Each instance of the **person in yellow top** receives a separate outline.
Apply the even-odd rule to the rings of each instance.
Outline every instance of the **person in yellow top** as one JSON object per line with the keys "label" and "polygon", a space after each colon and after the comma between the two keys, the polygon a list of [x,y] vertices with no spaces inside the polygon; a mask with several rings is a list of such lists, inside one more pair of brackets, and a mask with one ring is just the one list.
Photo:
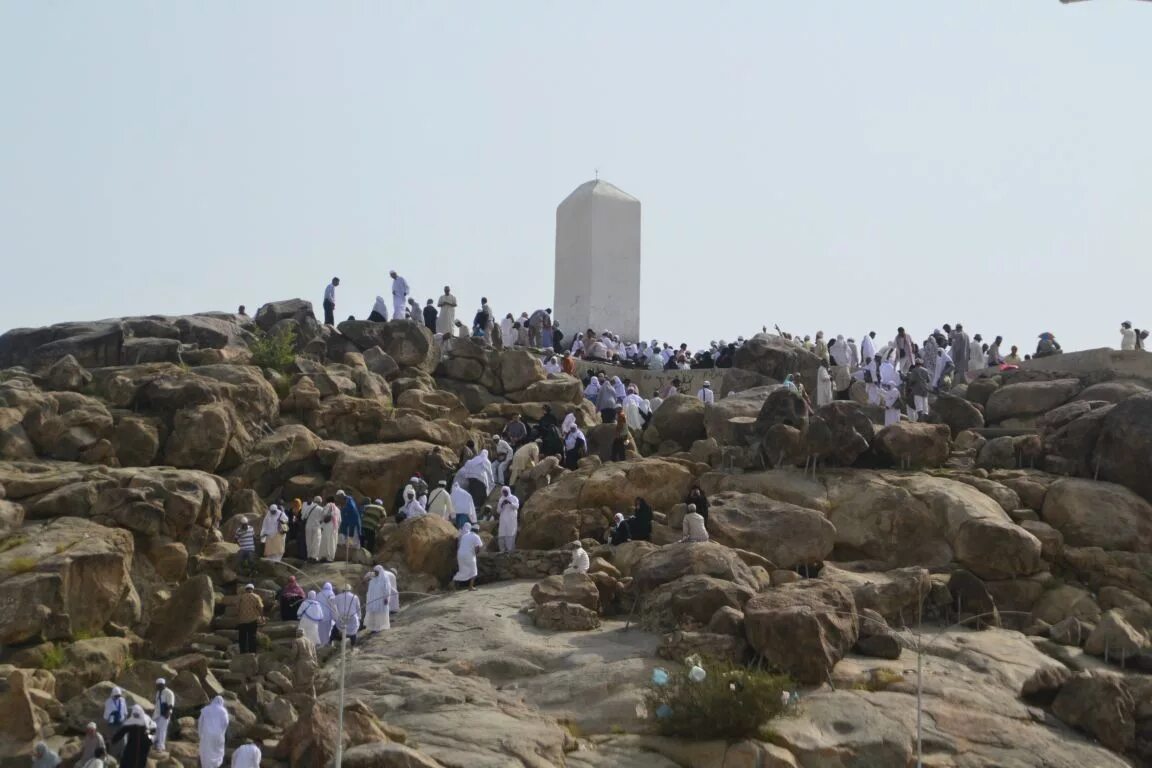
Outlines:
{"label": "person in yellow top", "polygon": [[257,649],[256,637],[258,624],[263,623],[264,619],[264,604],[259,595],[255,593],[253,584],[247,584],[238,602],[237,614],[239,621],[237,628],[239,632],[239,653],[255,653]]}

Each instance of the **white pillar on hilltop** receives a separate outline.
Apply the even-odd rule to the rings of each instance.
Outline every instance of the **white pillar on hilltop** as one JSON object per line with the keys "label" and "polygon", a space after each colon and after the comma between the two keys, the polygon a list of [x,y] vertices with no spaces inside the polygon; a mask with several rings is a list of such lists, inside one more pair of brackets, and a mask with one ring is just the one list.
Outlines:
{"label": "white pillar on hilltop", "polygon": [[589,328],[597,332],[609,330],[627,340],[638,341],[641,256],[641,202],[607,182],[598,179],[581,184],[557,207],[554,316],[569,340]]}

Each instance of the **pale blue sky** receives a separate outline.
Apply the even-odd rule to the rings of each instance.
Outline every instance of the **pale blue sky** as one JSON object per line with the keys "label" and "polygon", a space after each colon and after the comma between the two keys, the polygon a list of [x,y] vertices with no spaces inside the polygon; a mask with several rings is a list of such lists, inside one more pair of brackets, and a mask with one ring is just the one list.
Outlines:
{"label": "pale blue sky", "polygon": [[643,201],[642,333],[698,345],[771,326],[852,336],[905,324],[918,338],[947,321],[1033,349],[1036,332],[1052,329],[1068,348],[1117,345],[1120,320],[1152,327],[1148,297],[1149,183],[1152,172],[1152,114],[1146,86],[1152,57],[1152,5],[1124,0],[1062,4],[1055,0],[728,2],[274,2],[215,3],[0,1],[0,244],[5,290],[0,329],[117,315],[223,310],[299,295],[318,303],[330,276],[342,276],[337,315],[366,315],[393,267],[407,276],[421,302],[451,283],[468,317],[484,292],[500,313],[551,305],[556,204],[594,171]]}

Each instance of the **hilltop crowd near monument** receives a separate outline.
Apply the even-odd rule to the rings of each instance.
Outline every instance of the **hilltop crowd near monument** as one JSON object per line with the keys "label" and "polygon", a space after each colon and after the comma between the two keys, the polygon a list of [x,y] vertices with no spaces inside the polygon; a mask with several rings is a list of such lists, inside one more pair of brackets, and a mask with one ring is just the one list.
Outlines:
{"label": "hilltop crowd near monument", "polygon": [[639,340],[639,313],[641,258],[641,202],[608,182],[596,178],[577,187],[557,208],[554,315],[568,334],[578,334],[590,328],[596,331],[609,330],[625,339]]}

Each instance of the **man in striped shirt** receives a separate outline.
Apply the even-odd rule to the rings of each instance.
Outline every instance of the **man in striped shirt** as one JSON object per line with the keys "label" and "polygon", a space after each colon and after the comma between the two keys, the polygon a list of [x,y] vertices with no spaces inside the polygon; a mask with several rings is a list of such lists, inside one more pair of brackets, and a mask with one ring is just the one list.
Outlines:
{"label": "man in striped shirt", "polygon": [[364,504],[361,523],[362,533],[362,547],[371,554],[375,552],[375,539],[377,531],[386,514],[382,500],[378,499],[373,503],[366,498]]}
{"label": "man in striped shirt", "polygon": [[252,569],[255,558],[255,532],[247,517],[240,517],[240,525],[235,534],[235,540],[239,547],[239,568],[246,572]]}

